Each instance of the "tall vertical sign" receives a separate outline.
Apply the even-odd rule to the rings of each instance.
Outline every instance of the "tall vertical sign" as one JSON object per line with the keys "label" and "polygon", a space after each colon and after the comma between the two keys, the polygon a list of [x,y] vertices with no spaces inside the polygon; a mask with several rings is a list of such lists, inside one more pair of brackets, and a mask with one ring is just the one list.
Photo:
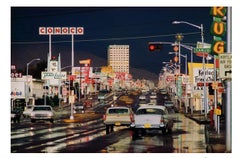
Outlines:
{"label": "tall vertical sign", "polygon": [[214,41],[212,45],[212,49],[213,53],[220,54],[224,53],[226,49],[225,48],[225,43],[222,38],[225,35],[226,31],[226,24],[223,20],[226,14],[226,7],[212,7],[211,10],[211,14],[213,17],[213,21],[212,26],[211,33],[213,36],[214,37]]}

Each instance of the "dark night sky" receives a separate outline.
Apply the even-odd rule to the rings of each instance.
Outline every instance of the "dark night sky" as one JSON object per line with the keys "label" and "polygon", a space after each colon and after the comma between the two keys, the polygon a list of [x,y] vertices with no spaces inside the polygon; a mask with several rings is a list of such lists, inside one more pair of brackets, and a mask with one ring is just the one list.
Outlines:
{"label": "dark night sky", "polygon": [[[201,41],[200,29],[184,24],[173,25],[171,21],[186,21],[200,26],[203,23],[205,35],[205,42],[211,43],[213,39],[210,33],[210,29],[212,22],[212,17],[210,14],[210,7],[76,7],[72,8],[66,7],[58,8],[60,7],[11,7],[11,63],[16,65],[19,68],[24,68],[27,62],[34,58],[40,58],[46,61],[48,49],[48,36],[40,36],[37,29],[41,26],[47,27],[84,26],[84,36],[75,36],[75,65],[77,65],[80,57],[89,53],[107,59],[107,46],[113,44],[130,45],[130,66],[136,68],[144,69],[159,75],[163,61],[168,61],[174,57],[167,54],[172,51],[171,45],[164,45],[162,52],[149,52],[147,42],[160,41],[174,42],[176,33],[181,33],[184,35],[183,44],[195,46],[197,41]],[[52,36],[52,54],[55,55],[61,53],[62,59],[62,67],[71,64],[71,36]],[[188,54],[190,62],[190,50],[182,49],[183,54]],[[194,60],[201,62],[201,57],[194,57]],[[184,57],[180,60],[184,61]]]}

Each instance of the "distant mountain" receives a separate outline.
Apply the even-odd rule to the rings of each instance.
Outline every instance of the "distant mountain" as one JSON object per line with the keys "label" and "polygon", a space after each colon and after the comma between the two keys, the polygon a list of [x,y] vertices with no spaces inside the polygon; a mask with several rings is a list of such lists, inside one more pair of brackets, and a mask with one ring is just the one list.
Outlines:
{"label": "distant mountain", "polygon": [[[26,64],[30,61],[35,58],[41,58],[42,61],[47,61],[48,47],[48,45],[43,45],[39,44],[41,45],[25,45],[23,46],[19,45],[12,47],[11,52],[11,64],[17,65],[17,69],[26,69]],[[74,55],[74,65],[77,66],[79,65],[79,60],[90,59],[91,59],[92,63],[90,64],[94,67],[108,66],[107,65],[107,55],[105,52],[100,54],[98,56],[94,54],[87,52],[75,50]],[[158,79],[158,75],[149,71],[133,67],[130,62],[130,72],[133,76],[134,79],[145,79],[155,81],[159,80]],[[56,56],[61,55],[61,66],[63,67],[71,65],[71,50],[70,48],[66,49],[66,48],[53,47],[52,54],[52,56]],[[34,64],[36,63],[31,63]]]}

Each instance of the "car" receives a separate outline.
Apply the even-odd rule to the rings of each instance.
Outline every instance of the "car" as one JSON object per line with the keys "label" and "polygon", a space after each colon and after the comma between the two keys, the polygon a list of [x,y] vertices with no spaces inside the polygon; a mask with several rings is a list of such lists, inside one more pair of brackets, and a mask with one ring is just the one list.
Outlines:
{"label": "car", "polygon": [[130,127],[134,120],[134,114],[131,108],[130,107],[120,106],[113,107],[115,106],[108,108],[103,116],[103,120],[106,127],[106,134],[108,134],[113,131],[114,126],[126,126]]}
{"label": "car", "polygon": [[98,96],[98,100],[102,100],[106,99],[106,98],[109,93],[109,91],[107,90],[101,90],[100,92],[99,90]]}
{"label": "car", "polygon": [[54,112],[53,108],[49,105],[37,105],[35,106],[34,106],[32,111],[30,115],[31,122],[33,123],[37,120],[43,120],[50,121],[52,124],[54,120]]}
{"label": "car", "polygon": [[150,97],[150,99],[157,99],[157,95],[155,94],[151,94]]}
{"label": "car", "polygon": [[11,122],[18,123],[20,123],[21,115],[21,111],[19,110],[13,109],[15,110],[11,110]]}
{"label": "car", "polygon": [[85,112],[85,108],[84,103],[80,102],[76,103],[75,102],[73,109],[74,107],[74,113],[78,113],[79,112],[84,113]]}
{"label": "car", "polygon": [[138,104],[139,106],[143,106],[148,105],[148,102],[145,100],[140,100]]}
{"label": "car", "polygon": [[88,99],[83,102],[85,103],[83,103],[85,108],[91,108],[92,106],[92,100]]}
{"label": "car", "polygon": [[23,113],[23,117],[30,117],[30,115],[33,109],[34,105],[27,105],[24,110]]}
{"label": "car", "polygon": [[148,130],[152,130],[154,129],[161,130],[163,134],[166,134],[166,130],[169,134],[170,133],[172,132],[173,124],[173,118],[170,117],[170,115],[168,115],[168,110],[165,106],[159,105],[153,105],[149,106],[142,106],[138,108],[134,116],[135,121],[130,126],[133,130],[134,128],[134,133],[136,136],[140,133],[139,132],[145,133],[147,129]]}
{"label": "car", "polygon": [[174,106],[174,102],[169,100],[165,100],[164,102],[164,106],[169,107],[173,107]]}
{"label": "car", "polygon": [[139,100],[146,100],[146,96],[144,95],[140,95],[139,98]]}
{"label": "car", "polygon": [[165,89],[161,89],[159,90],[161,94],[167,94],[167,91]]}

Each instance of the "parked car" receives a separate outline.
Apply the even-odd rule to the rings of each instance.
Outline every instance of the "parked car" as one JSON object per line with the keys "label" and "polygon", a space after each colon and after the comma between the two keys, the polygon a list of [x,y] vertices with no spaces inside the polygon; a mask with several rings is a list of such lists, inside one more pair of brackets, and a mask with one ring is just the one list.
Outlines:
{"label": "parked car", "polygon": [[135,121],[131,125],[132,128],[134,128],[134,134],[138,136],[139,132],[145,133],[147,129],[150,130],[154,129],[161,130],[164,135],[166,132],[170,133],[172,132],[173,124],[173,119],[169,114],[168,116],[168,111],[166,107],[161,105],[152,105],[150,106],[143,106],[139,107],[134,116]]}
{"label": "parked car", "polygon": [[11,122],[18,123],[20,123],[21,116],[21,112],[22,111],[18,110],[15,109],[11,111]]}
{"label": "parked car", "polygon": [[24,110],[23,113],[23,117],[30,117],[30,115],[33,109],[34,105],[27,105]]}
{"label": "parked car", "polygon": [[108,108],[103,116],[104,123],[106,127],[106,134],[108,134],[113,131],[114,126],[126,126],[130,127],[134,120],[134,114],[131,108],[127,107],[123,107],[119,106],[121,107],[110,107]]}
{"label": "parked car", "polygon": [[78,103],[75,103],[73,109],[74,107],[74,113],[80,113],[78,112],[84,113],[85,112],[85,108],[84,103],[80,102],[76,102]]}
{"label": "parked car", "polygon": [[33,123],[37,120],[46,120],[51,122],[52,124],[54,120],[54,111],[51,106],[47,105],[37,105],[35,106],[34,106],[32,111],[30,115],[31,122]]}

